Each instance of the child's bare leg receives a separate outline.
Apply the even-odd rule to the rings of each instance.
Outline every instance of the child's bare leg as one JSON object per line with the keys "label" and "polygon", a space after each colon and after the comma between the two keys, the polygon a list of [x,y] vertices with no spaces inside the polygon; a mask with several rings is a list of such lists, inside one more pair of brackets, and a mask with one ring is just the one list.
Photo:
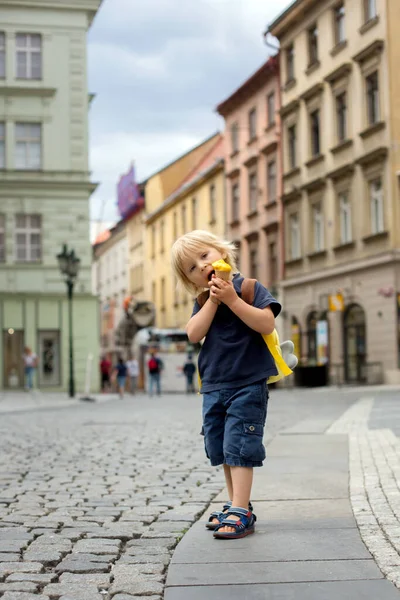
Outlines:
{"label": "child's bare leg", "polygon": [[[232,506],[239,507],[247,509],[250,499],[251,491],[253,480],[253,467],[236,467],[232,466],[230,469],[230,476],[231,476],[233,492],[232,497]],[[225,525],[224,527],[219,529],[219,532],[235,532],[234,528]],[[237,516],[233,515],[229,518],[233,521],[237,521]]]}
{"label": "child's bare leg", "polygon": [[[233,494],[233,490],[231,472],[231,467],[225,464],[223,465],[226,484],[227,489],[229,498],[232,502]],[[212,523],[219,524],[219,523],[218,519],[213,519]]]}

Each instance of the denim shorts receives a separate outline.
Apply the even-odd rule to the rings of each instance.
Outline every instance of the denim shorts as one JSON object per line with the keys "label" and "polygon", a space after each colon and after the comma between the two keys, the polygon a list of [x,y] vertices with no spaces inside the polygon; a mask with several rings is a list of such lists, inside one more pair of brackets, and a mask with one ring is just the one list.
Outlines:
{"label": "denim shorts", "polygon": [[268,388],[266,382],[262,381],[240,388],[228,389],[205,393],[203,397],[203,429],[206,454],[213,466],[224,464],[231,466],[256,467],[262,465],[266,455],[263,443],[264,426],[266,421],[268,400]]}

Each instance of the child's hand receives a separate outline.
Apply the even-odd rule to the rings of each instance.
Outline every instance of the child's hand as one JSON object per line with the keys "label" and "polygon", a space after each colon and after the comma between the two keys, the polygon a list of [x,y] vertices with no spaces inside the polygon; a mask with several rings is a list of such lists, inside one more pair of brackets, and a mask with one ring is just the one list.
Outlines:
{"label": "child's hand", "polygon": [[222,302],[228,306],[232,305],[236,301],[238,297],[232,282],[228,282],[216,277],[213,275],[211,280],[208,285],[210,286],[210,297],[212,301],[216,300]]}

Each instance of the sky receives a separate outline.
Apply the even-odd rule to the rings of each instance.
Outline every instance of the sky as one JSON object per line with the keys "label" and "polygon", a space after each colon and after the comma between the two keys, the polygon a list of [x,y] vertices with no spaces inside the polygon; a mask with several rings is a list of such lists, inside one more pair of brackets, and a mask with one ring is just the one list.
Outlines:
{"label": "sky", "polygon": [[116,185],[121,174],[125,173],[134,161],[138,182],[143,180],[217,131],[223,131],[223,121],[215,112],[215,106],[227,97],[266,61],[271,51],[264,43],[262,35],[268,24],[290,4],[291,0],[104,0],[88,35],[88,56],[89,92],[96,95],[90,109],[90,165],[93,180],[100,184],[91,199],[92,234],[102,228],[97,221],[110,224],[118,219],[116,208]]}

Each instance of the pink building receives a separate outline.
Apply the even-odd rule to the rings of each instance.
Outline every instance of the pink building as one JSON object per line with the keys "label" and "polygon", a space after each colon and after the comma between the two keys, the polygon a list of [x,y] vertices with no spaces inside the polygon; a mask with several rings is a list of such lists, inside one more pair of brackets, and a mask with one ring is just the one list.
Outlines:
{"label": "pink building", "polygon": [[279,61],[278,57],[272,57],[228,98],[218,105],[217,111],[225,120],[225,160],[227,208],[226,212],[227,226],[226,237],[236,242],[240,249],[240,268],[247,277],[256,278],[274,292],[278,293],[278,285],[283,275],[283,235],[281,223],[281,181],[280,120],[280,92]]}

